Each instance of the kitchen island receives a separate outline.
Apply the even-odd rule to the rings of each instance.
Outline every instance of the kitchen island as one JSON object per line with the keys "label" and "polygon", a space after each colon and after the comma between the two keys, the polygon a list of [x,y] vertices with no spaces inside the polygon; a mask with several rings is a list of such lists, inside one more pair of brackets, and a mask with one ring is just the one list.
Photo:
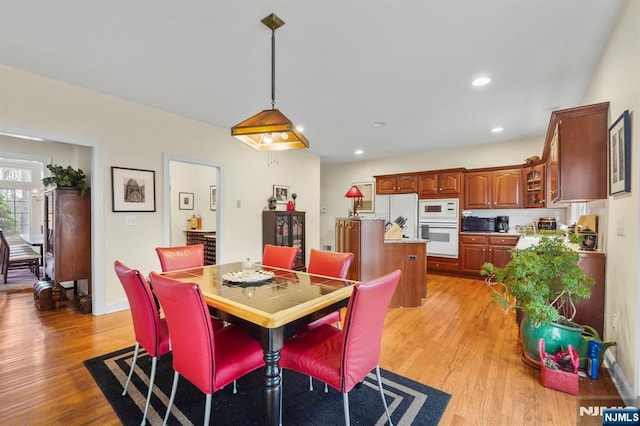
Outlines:
{"label": "kitchen island", "polygon": [[359,281],[368,281],[397,269],[402,270],[402,276],[389,307],[414,307],[421,306],[423,300],[426,296],[426,247],[427,241],[423,239],[406,239],[384,240],[385,223],[384,219],[364,218],[338,218],[335,223],[336,237],[336,251],[354,253],[355,257],[346,278]]}

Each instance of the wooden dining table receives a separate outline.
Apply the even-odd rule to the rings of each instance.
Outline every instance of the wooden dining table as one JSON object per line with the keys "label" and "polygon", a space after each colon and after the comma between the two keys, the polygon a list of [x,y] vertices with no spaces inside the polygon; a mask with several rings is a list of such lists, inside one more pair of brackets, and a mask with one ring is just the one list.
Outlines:
{"label": "wooden dining table", "polygon": [[201,267],[163,273],[162,275],[184,282],[193,282],[199,285],[212,315],[244,329],[260,341],[264,354],[265,365],[264,374],[264,425],[281,425],[281,397],[280,352],[286,339],[293,337],[307,324],[347,305],[355,281],[334,278],[297,271],[260,266],[259,269],[274,272],[273,278],[260,283],[239,283],[226,281],[222,275],[242,271],[242,262]]}

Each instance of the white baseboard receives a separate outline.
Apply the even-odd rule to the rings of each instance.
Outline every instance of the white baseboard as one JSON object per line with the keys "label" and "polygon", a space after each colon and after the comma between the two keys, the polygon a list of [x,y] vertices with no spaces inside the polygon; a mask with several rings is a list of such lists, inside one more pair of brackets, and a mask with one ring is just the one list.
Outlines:
{"label": "white baseboard", "polygon": [[626,406],[631,407],[637,407],[640,402],[640,397],[634,395],[632,386],[629,383],[622,370],[611,353],[608,350],[605,354],[604,362],[608,369],[609,374],[611,378]]}

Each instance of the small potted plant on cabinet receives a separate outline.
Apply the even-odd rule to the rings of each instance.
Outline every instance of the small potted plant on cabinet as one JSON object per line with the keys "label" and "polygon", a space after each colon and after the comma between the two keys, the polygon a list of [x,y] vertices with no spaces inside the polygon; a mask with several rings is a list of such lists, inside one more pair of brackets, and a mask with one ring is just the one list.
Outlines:
{"label": "small potted plant on cabinet", "polygon": [[484,264],[480,274],[487,277],[485,281],[493,291],[492,295],[498,303],[508,309],[519,311],[524,315],[520,327],[520,332],[526,358],[534,362],[538,360],[538,340],[543,337],[548,353],[554,353],[567,348],[568,343],[576,348],[580,347],[583,328],[579,325],[572,322],[576,312],[574,301],[590,298],[591,294],[590,288],[595,282],[578,266],[579,254],[567,244],[564,236],[557,234],[544,234],[539,236],[539,242],[525,249],[511,251],[512,258],[502,269],[490,263]]}
{"label": "small potted plant on cabinet", "polygon": [[45,167],[51,172],[51,176],[42,179],[42,184],[46,186],[54,185],[59,188],[75,188],[79,191],[80,195],[85,195],[88,191],[89,188],[85,180],[86,176],[82,169],[75,169],[70,166],[65,167],[53,164],[49,164]]}

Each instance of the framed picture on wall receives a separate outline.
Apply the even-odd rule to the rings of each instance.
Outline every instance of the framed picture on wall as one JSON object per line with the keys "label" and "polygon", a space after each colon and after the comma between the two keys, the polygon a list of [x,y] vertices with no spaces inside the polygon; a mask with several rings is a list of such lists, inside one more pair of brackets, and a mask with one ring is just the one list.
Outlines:
{"label": "framed picture on wall", "polygon": [[179,193],[179,209],[182,210],[193,210],[194,208],[194,193],[180,192]]}
{"label": "framed picture on wall", "polygon": [[155,199],[155,171],[129,168],[115,167],[111,166],[112,190],[112,212],[156,212]]}
{"label": "framed picture on wall", "polygon": [[210,187],[210,210],[212,211],[216,211],[217,205],[217,186],[213,185],[211,186]]}
{"label": "framed picture on wall", "polygon": [[278,204],[285,204],[288,202],[289,196],[289,187],[287,186],[277,185],[273,185],[273,197],[275,197]]}
{"label": "framed picture on wall", "polygon": [[354,185],[360,190],[363,195],[363,198],[357,200],[357,211],[361,213],[374,213],[374,206],[375,182],[371,181],[372,182],[356,182],[351,184]]}
{"label": "framed picture on wall", "polygon": [[629,111],[625,110],[609,129],[609,194],[611,195],[631,191],[631,177],[630,173],[631,163],[631,139]]}

